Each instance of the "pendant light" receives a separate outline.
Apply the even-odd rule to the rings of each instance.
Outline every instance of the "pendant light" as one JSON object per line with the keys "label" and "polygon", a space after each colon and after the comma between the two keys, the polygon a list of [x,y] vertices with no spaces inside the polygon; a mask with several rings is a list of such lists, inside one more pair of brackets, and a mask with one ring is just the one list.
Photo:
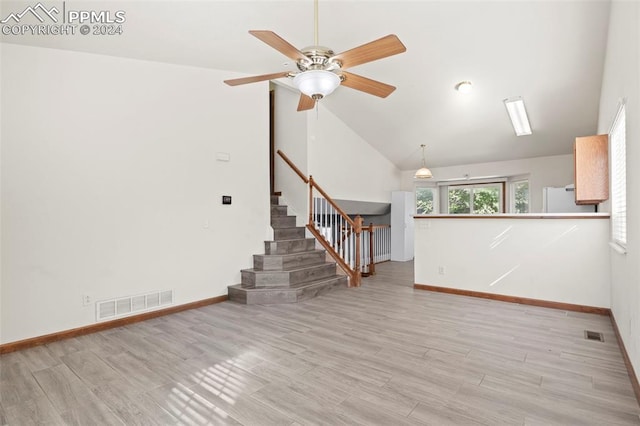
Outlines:
{"label": "pendant light", "polygon": [[432,178],[432,172],[426,167],[425,152],[426,145],[422,144],[421,143],[422,153],[422,167],[415,173],[414,178],[419,179],[425,179]]}

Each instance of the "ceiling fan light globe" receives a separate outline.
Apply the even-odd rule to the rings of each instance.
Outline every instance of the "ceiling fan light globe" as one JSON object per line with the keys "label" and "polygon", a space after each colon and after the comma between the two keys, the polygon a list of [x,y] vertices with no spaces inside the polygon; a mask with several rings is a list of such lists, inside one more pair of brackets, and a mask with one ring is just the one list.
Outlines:
{"label": "ceiling fan light globe", "polygon": [[298,74],[294,77],[293,82],[294,86],[302,93],[314,99],[320,99],[330,94],[340,85],[341,81],[339,76],[332,72],[323,70],[310,70]]}
{"label": "ceiling fan light globe", "polygon": [[424,167],[422,167],[415,173],[414,178],[419,179],[428,179],[433,177],[432,173],[428,168]]}

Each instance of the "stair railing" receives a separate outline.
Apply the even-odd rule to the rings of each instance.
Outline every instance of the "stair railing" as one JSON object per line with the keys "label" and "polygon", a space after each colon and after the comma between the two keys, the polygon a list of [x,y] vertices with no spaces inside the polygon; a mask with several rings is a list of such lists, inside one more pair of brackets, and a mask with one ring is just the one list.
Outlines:
{"label": "stair railing", "polygon": [[362,228],[363,233],[362,236],[362,275],[365,276],[375,275],[375,264],[390,260],[390,252],[391,230],[390,225],[374,225],[372,223]]}
{"label": "stair railing", "polygon": [[358,215],[352,220],[315,181],[312,176],[306,177],[282,151],[278,150],[278,154],[303,181],[308,186],[309,206],[309,214],[307,228],[316,239],[346,273],[349,277],[349,287],[358,287],[361,283],[361,240],[363,219]]}

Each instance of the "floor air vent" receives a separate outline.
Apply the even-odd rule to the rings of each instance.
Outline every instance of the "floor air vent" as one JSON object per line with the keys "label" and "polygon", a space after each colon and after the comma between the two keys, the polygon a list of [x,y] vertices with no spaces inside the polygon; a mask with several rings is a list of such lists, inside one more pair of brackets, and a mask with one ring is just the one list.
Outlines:
{"label": "floor air vent", "polygon": [[173,304],[173,290],[167,290],[165,291],[155,291],[147,294],[117,298],[98,302],[96,304],[96,321],[102,321],[109,320],[127,316],[148,311],[156,310],[165,306]]}
{"label": "floor air vent", "polygon": [[603,333],[592,331],[586,330],[584,331],[585,337],[585,339],[589,340],[593,340],[597,341],[604,342],[604,338]]}

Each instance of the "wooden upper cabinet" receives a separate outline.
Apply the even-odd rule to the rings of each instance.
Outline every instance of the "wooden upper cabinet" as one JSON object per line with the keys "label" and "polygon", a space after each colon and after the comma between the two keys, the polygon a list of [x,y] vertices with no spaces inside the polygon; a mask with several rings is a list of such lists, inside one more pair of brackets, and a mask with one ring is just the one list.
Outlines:
{"label": "wooden upper cabinet", "polygon": [[574,170],[575,194],[576,204],[581,205],[597,204],[609,198],[608,148],[608,135],[594,135],[596,136],[577,137],[574,144]]}

